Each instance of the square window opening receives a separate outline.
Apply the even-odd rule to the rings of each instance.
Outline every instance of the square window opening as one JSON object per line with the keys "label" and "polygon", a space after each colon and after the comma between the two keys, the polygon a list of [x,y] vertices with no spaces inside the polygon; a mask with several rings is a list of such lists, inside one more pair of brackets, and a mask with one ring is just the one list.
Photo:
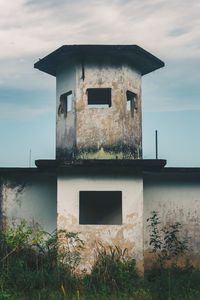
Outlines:
{"label": "square window opening", "polygon": [[88,107],[93,108],[104,108],[111,107],[111,88],[89,88],[87,89],[88,99]]}
{"label": "square window opening", "polygon": [[79,191],[79,224],[90,225],[104,225],[108,224],[113,225],[122,225],[122,191]]}
{"label": "square window opening", "polygon": [[67,113],[71,111],[72,111],[72,91],[65,93],[60,96],[60,105],[58,111],[58,113],[63,114],[65,115],[63,116],[67,116]]}

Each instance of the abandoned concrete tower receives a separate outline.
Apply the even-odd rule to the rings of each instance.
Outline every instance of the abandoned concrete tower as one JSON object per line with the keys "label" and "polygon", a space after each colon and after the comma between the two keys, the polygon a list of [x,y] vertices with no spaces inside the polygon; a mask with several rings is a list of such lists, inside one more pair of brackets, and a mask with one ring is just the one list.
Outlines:
{"label": "abandoned concrete tower", "polygon": [[[141,79],[143,75],[164,66],[164,63],[154,56],[137,46],[91,45],[76,45],[62,47],[36,63],[34,67],[56,77],[57,95],[56,152],[56,158],[59,163],[60,168],[57,185],[58,221],[58,228],[81,232],[86,243],[87,250],[85,254],[85,265],[92,263],[94,249],[99,241],[105,244],[117,245],[122,248],[127,247],[139,261],[143,261],[143,194],[141,169],[148,166],[140,163],[142,158],[141,89]],[[164,165],[164,161],[156,161],[156,166]],[[155,165],[155,161],[150,161],[151,167]],[[37,165],[41,167],[42,162],[38,161]]]}
{"label": "abandoned concrete tower", "polygon": [[50,74],[56,76],[57,98],[56,149],[56,158],[60,160],[79,159],[142,159],[142,139],[141,116],[141,81],[142,75],[149,73],[163,66],[163,62],[154,56],[137,46],[73,45],[75,46],[63,46],[35,64],[35,68]]}
{"label": "abandoned concrete tower", "polygon": [[145,50],[135,45],[73,45],[63,46],[37,62],[33,67],[56,77],[56,160],[36,160],[36,168],[0,168],[1,188],[0,200],[1,206],[2,226],[7,223],[18,222],[22,219],[33,220],[43,225],[45,230],[50,231],[56,228],[80,233],[81,238],[85,241],[86,248],[83,254],[82,266],[89,269],[94,260],[96,245],[100,242],[106,245],[115,245],[127,249],[135,257],[140,268],[149,263],[149,236],[146,220],[153,210],[159,211],[163,225],[176,221],[183,225],[183,234],[189,234],[192,250],[190,256],[197,266],[199,262],[200,235],[200,168],[165,168],[166,161],[159,159],[142,159],[142,135],[141,82],[142,76],[164,66],[163,62]]}

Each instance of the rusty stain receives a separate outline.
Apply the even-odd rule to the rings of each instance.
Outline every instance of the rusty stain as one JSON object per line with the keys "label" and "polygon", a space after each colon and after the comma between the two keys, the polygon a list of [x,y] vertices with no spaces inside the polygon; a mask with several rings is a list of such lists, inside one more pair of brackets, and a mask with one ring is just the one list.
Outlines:
{"label": "rusty stain", "polygon": [[[135,242],[128,239],[124,237],[124,232],[128,230],[133,229],[134,225],[130,224],[126,224],[123,226],[118,226],[102,225],[104,226],[85,225],[81,226],[76,223],[71,221],[67,218],[63,216],[59,216],[58,221],[59,229],[64,228],[68,230],[70,227],[70,231],[80,232],[80,236],[85,242],[85,248],[82,254],[82,263],[80,267],[90,269],[95,260],[96,250],[99,246],[99,245],[103,245],[104,247],[113,246],[117,246],[123,249],[127,248],[131,254],[137,257],[138,255],[137,251],[135,247]],[[62,244],[62,239],[60,241]]]}
{"label": "rusty stain", "polygon": [[[170,265],[171,263],[175,263],[179,266],[181,267],[185,267],[189,263],[194,266],[194,268],[200,269],[200,254],[198,253],[191,253],[191,252],[188,254],[183,254],[166,262],[166,265]],[[155,254],[156,253],[152,253],[152,249],[151,248],[147,248],[144,252],[144,262],[145,270],[151,269],[153,265],[157,264],[159,260],[158,257],[159,253]]]}
{"label": "rusty stain", "polygon": [[[99,244],[103,244],[105,247],[112,246],[117,246],[123,249],[127,248],[130,256],[134,258],[142,265],[141,261],[143,261],[143,236],[142,215],[140,212],[142,197],[142,179],[135,181],[130,180],[126,187],[122,187],[122,193],[127,193],[127,194],[123,202],[123,207],[129,204],[129,210],[123,216],[123,223],[120,225],[80,225],[78,217],[79,215],[78,193],[81,189],[86,190],[92,186],[97,189],[98,184],[106,189],[111,187],[118,189],[121,183],[121,178],[116,182],[115,176],[108,184],[107,179],[94,178],[94,180],[86,179],[83,175],[83,178],[76,179],[68,181],[68,178],[63,175],[60,181],[58,178],[58,191],[62,191],[58,200],[58,229],[64,229],[79,233],[80,238],[85,241],[85,249],[82,255],[82,263],[81,268],[90,269],[95,259],[96,248]],[[133,201],[133,190],[139,195]],[[93,186],[97,182],[97,186]]]}
{"label": "rusty stain", "polygon": [[138,217],[138,213],[132,213],[128,215],[127,214],[127,218],[129,218]]}
{"label": "rusty stain", "polygon": [[65,216],[61,215],[59,215],[58,220],[59,227],[62,229],[67,227],[70,226],[76,225],[78,221],[76,217],[70,214],[66,214]]}

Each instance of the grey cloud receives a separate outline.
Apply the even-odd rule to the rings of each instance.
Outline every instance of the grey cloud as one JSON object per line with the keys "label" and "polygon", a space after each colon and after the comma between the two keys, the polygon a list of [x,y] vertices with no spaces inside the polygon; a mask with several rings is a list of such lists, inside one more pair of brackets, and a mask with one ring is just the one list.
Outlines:
{"label": "grey cloud", "polygon": [[184,28],[176,28],[176,29],[169,31],[169,36],[177,37],[185,34],[189,32],[189,29],[187,28],[188,29]]}
{"label": "grey cloud", "polygon": [[12,88],[18,90],[32,90],[36,89],[43,90],[52,89],[49,87],[55,88],[55,77],[53,77],[38,71],[38,70],[34,69],[34,62],[38,61],[39,57],[45,56],[49,51],[45,51],[38,54],[29,57],[21,55],[21,58],[4,59],[0,59],[0,89],[8,89]]}
{"label": "grey cloud", "polygon": [[38,0],[29,0],[25,2],[25,5],[28,6],[38,6],[44,9],[47,8],[52,8],[50,7],[54,8],[62,5],[66,3],[66,0],[42,0],[44,1]]}
{"label": "grey cloud", "polygon": [[[50,52],[64,44],[83,43],[110,43],[118,44],[123,43],[138,44],[167,62],[166,68],[148,76],[148,79],[144,78],[144,97],[147,92],[149,101],[144,108],[148,110],[177,109],[194,105],[197,106],[197,100],[199,77],[197,67],[200,54],[199,41],[200,33],[198,27],[199,23],[198,12],[198,0],[187,1],[183,0],[172,1],[158,0],[139,0],[131,1],[113,0],[109,1],[101,0],[79,0],[75,1],[51,0],[29,0],[16,20],[14,14],[11,19],[14,23],[8,21],[3,24],[9,28],[5,33],[3,27],[0,33],[4,33],[5,43],[1,43],[0,56],[11,55],[6,59],[0,60],[0,86],[6,88],[21,89],[33,91],[34,89],[54,92],[55,86],[55,79],[33,69],[33,63]],[[188,104],[186,95],[188,90],[193,91],[191,102]],[[186,91],[181,94],[176,92],[181,89]],[[32,101],[40,95],[33,95]],[[178,105],[181,97],[182,106]],[[34,103],[40,106],[40,101]],[[21,26],[15,27],[16,23]],[[12,48],[9,42],[13,43]],[[25,60],[20,63],[20,59]]]}
{"label": "grey cloud", "polygon": [[[75,1],[53,0],[29,0],[18,12],[17,16],[13,14],[8,23],[8,17],[1,22],[2,28],[8,27],[0,33],[3,37],[2,42],[3,46],[0,51],[5,56],[17,56],[20,52],[29,55],[38,52],[55,48],[58,45],[74,43],[136,43],[153,50],[156,49],[162,54],[168,53],[173,55],[177,54],[175,48],[178,42],[184,50],[188,44],[193,45],[199,40],[200,34],[198,28],[198,0],[193,0],[189,3],[185,0],[170,1],[158,0],[138,0],[132,1],[112,0],[108,2],[107,0],[79,0]],[[9,33],[14,47],[17,51],[12,52],[8,38]],[[193,47],[193,55],[200,56],[198,49]],[[189,52],[183,50],[181,54],[187,56]],[[176,37],[184,37],[180,39],[176,39]],[[167,53],[167,49],[171,50]]]}

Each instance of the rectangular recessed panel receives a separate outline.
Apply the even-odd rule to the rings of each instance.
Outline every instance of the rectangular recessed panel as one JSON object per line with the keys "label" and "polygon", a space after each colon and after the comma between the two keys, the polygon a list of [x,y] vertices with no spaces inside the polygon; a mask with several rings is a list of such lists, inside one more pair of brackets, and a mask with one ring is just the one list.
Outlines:
{"label": "rectangular recessed panel", "polygon": [[79,191],[79,224],[109,224],[118,225],[122,224],[122,191]]}
{"label": "rectangular recessed panel", "polygon": [[88,106],[102,107],[111,107],[111,88],[89,88],[87,89],[88,95]]}

